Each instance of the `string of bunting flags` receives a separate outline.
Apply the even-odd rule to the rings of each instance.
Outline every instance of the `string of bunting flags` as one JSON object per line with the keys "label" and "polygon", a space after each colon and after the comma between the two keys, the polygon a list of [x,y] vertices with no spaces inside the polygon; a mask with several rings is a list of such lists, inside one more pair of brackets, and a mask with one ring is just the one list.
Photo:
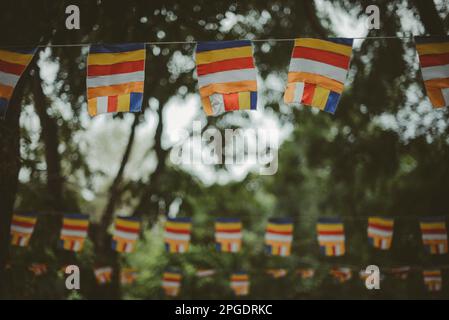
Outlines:
{"label": "string of bunting flags", "polygon": [[[204,111],[209,116],[218,115],[229,111],[257,109],[257,71],[253,56],[253,43],[258,40],[233,40],[223,41],[191,42],[196,43],[195,58],[199,92]],[[294,44],[288,71],[288,77],[284,95],[284,103],[291,105],[300,104],[317,108],[325,112],[335,114],[340,97],[343,92],[352,56],[354,38],[298,38],[282,40],[291,40]],[[86,97],[89,115],[93,116],[106,113],[129,112],[141,112],[144,91],[146,43],[127,43],[113,45],[99,44],[89,45],[86,80],[87,88]],[[414,36],[414,40],[419,59],[422,76],[428,97],[434,108],[449,107],[449,36]],[[33,57],[37,48],[8,48],[0,49],[0,117],[4,118],[14,89],[21,76]],[[377,38],[400,38],[398,37],[373,37]]]}
{"label": "string of bunting flags", "polygon": [[[443,281],[442,274],[442,270],[449,270],[449,265],[443,265],[429,268],[413,266],[387,267],[381,267],[380,281],[384,281],[387,277],[394,279],[403,281],[407,280],[412,272],[416,272],[421,275],[424,287],[429,292],[438,292],[442,290]],[[370,274],[367,273],[365,268],[357,268],[356,266],[340,265],[334,265],[328,268],[328,276],[333,280],[335,284],[343,284],[348,282],[357,277],[364,283]],[[184,275],[182,269],[175,267],[168,267],[163,273],[161,279],[161,288],[167,297],[176,297],[180,294]],[[235,296],[247,296],[250,292],[250,274],[243,270],[230,273],[229,280],[229,287]],[[305,281],[307,281],[315,277],[317,272],[314,268],[298,268],[294,270],[290,270],[283,268],[275,269],[271,268],[264,271],[266,275],[274,279],[279,279],[284,278],[291,274]],[[113,268],[109,266],[95,267],[93,271],[97,284],[103,286],[112,282]],[[139,276],[138,269],[126,267],[120,270],[120,285],[127,286],[134,284]],[[43,276],[49,272],[49,267],[44,263],[33,263],[29,265],[28,269],[35,277],[39,277]],[[206,278],[210,278],[217,275],[218,271],[214,269],[198,269],[194,275],[197,279]],[[61,268],[60,271],[64,272],[65,268]]]}
{"label": "string of bunting flags", "polygon": [[[321,253],[326,256],[342,256],[346,255],[344,223],[340,217],[319,217],[316,224],[316,234]],[[286,257],[290,255],[293,238],[294,224],[292,218],[269,218],[264,237],[266,255]],[[421,231],[422,241],[425,251],[432,255],[448,254],[448,239],[445,215],[436,217],[425,217],[419,218],[419,226]],[[218,252],[235,253],[241,251],[243,235],[243,225],[240,218],[223,217],[215,219],[215,247]],[[66,250],[77,252],[82,250],[84,242],[87,237],[89,224],[88,215],[76,214],[63,214],[59,247]],[[189,251],[193,223],[190,217],[167,218],[164,227],[164,240],[166,251],[170,253],[185,253]],[[134,252],[141,229],[141,218],[118,216],[114,220],[114,227],[111,248],[117,252],[128,253]],[[389,250],[392,244],[395,219],[375,216],[367,217],[367,236],[368,242],[373,248],[381,250]],[[38,215],[29,213],[17,213],[13,215],[10,228],[11,244],[15,246],[24,247],[28,246],[38,220]]]}
{"label": "string of bunting flags", "polygon": [[[340,217],[319,217],[316,224],[316,233],[321,253],[326,256],[342,256],[346,254],[344,224]],[[272,256],[281,256],[286,257],[290,255],[293,238],[294,223],[292,218],[270,218],[267,223],[264,240],[266,254]],[[446,223],[446,217],[425,217],[417,219],[421,233],[423,245],[429,255],[442,255],[448,253],[448,245]],[[237,253],[241,250],[243,242],[243,224],[240,218],[224,217],[215,219],[214,225],[216,251],[226,253]],[[63,214],[59,248],[80,253],[86,238],[89,225],[88,215],[76,214]],[[167,253],[181,254],[189,251],[193,223],[190,217],[167,218],[164,227],[164,241]],[[141,229],[141,222],[138,218],[118,216],[114,220],[114,225],[111,249],[125,253],[133,252]],[[395,222],[395,218],[372,216],[367,218],[367,234],[368,242],[373,248],[383,251],[391,249]],[[421,270],[425,287],[431,292],[442,290],[442,275],[441,270],[449,267],[445,266],[429,268],[403,266],[391,268],[382,268],[383,272],[397,279],[406,280],[412,270]],[[11,244],[20,247],[28,246],[38,219],[38,214],[14,214],[11,225]],[[175,297],[179,295],[183,274],[179,268],[170,268],[165,271],[162,278],[162,289],[168,297]],[[328,273],[338,284],[350,281],[357,272],[362,280],[369,276],[355,266],[342,265],[332,267]],[[249,294],[250,281],[248,272],[240,271],[230,275],[230,287],[236,296],[244,296]],[[101,266],[94,269],[94,274],[98,285],[110,283],[113,271],[111,266]],[[138,270],[127,267],[120,270],[120,282],[124,285],[133,284],[138,276]],[[277,279],[288,276],[289,271],[284,268],[267,268],[265,274]],[[42,263],[33,263],[28,268],[36,276],[40,276],[48,272],[48,266]],[[316,270],[312,268],[298,268],[294,273],[302,279],[309,279],[315,276]],[[218,273],[216,269],[199,269],[195,272],[198,278],[212,277]]]}

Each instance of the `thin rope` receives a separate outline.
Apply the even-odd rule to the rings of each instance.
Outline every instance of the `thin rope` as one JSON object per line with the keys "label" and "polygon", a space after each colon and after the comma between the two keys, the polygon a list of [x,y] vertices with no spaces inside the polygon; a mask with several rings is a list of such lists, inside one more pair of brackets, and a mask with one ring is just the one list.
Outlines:
{"label": "thin rope", "polygon": [[[9,45],[5,46],[1,45],[0,48],[9,48],[32,47],[40,48],[53,47],[77,47],[90,46],[94,43],[73,43],[71,44],[59,44],[21,45]],[[142,43],[146,45],[173,45],[192,44],[196,44],[202,41],[160,41],[138,42],[138,41],[134,43]],[[299,38],[277,38],[249,39],[238,39],[234,41],[267,42],[289,42],[294,41]],[[365,39],[411,39],[415,36],[411,35],[405,36],[376,36],[354,37],[347,37],[347,38],[356,40],[360,39],[364,40]],[[315,39],[325,39],[342,38],[346,37],[312,37]],[[124,44],[122,43],[104,43],[112,45],[118,44]]]}

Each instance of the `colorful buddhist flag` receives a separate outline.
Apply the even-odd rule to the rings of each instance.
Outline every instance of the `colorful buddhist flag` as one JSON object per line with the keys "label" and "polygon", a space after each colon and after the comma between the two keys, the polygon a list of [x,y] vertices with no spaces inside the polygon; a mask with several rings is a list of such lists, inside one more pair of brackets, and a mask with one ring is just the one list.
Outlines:
{"label": "colorful buddhist flag", "polygon": [[257,106],[257,75],[253,60],[252,42],[245,40],[239,41],[231,41],[199,42],[196,49],[196,60],[199,90],[204,110],[207,115],[216,115],[226,111],[243,110],[255,110]]}
{"label": "colorful buddhist flag", "polygon": [[211,276],[215,275],[216,271],[213,269],[198,269],[196,272],[196,276],[200,278],[204,278],[211,277]]}
{"label": "colorful buddhist flag", "polygon": [[296,38],[292,55],[288,75],[288,82],[284,98],[285,103],[290,104],[301,104],[318,108],[321,110],[334,114],[337,108],[338,102],[343,91],[351,59],[353,39],[343,38],[325,39]]}
{"label": "colorful buddhist flag", "polygon": [[145,45],[136,43],[134,44],[104,45],[92,45],[89,50],[87,72],[87,88],[88,110],[89,114],[93,116],[104,113],[115,112],[140,112],[142,106],[144,85],[145,69]]}
{"label": "colorful buddhist flag", "polygon": [[164,291],[166,296],[175,297],[179,295],[181,286],[182,276],[181,272],[177,270],[173,269],[168,269],[170,270],[165,271],[163,275],[162,287]]}
{"label": "colorful buddhist flag", "polygon": [[77,252],[81,251],[83,247],[85,240],[87,236],[89,224],[89,216],[80,214],[65,214],[63,218],[63,223],[60,236],[60,247],[66,250]]}
{"label": "colorful buddhist flag", "polygon": [[276,279],[285,277],[288,273],[288,271],[289,270],[280,268],[278,269],[267,269],[266,272],[267,274]]}
{"label": "colorful buddhist flag", "polygon": [[434,292],[441,291],[442,289],[442,277],[441,270],[424,270],[423,273],[424,284],[429,292]]}
{"label": "colorful buddhist flag", "polygon": [[352,272],[351,268],[345,267],[335,267],[330,270],[330,272],[331,276],[340,283],[343,283],[349,281],[352,277]]}
{"label": "colorful buddhist flag", "polygon": [[230,286],[236,296],[245,296],[249,294],[249,288],[250,284],[249,279],[249,275],[245,272],[236,272],[231,275],[230,282]]}
{"label": "colorful buddhist flag", "polygon": [[345,253],[345,240],[344,227],[342,222],[340,218],[336,217],[322,217],[318,219],[317,230],[318,240],[321,252],[327,256],[343,256]]}
{"label": "colorful buddhist flag", "polygon": [[403,266],[401,267],[395,267],[390,269],[389,272],[395,279],[404,280],[405,280],[408,278],[411,268],[412,267],[407,266]]}
{"label": "colorful buddhist flag", "polygon": [[21,76],[31,61],[36,51],[36,48],[30,49],[0,49],[0,119],[5,117],[9,102],[12,96],[14,90]]}
{"label": "colorful buddhist flag", "polygon": [[17,246],[23,247],[28,246],[29,242],[34,230],[35,225],[37,221],[37,216],[34,214],[14,214],[12,218],[11,226],[10,230],[11,238],[11,244]]}
{"label": "colorful buddhist flag", "polygon": [[265,237],[265,248],[267,253],[271,255],[278,256],[289,256],[291,251],[291,245],[293,237],[293,220],[290,218],[271,218],[268,223],[266,230]]}
{"label": "colorful buddhist flag", "polygon": [[435,255],[448,253],[448,245],[446,225],[445,218],[441,217],[426,217],[421,219],[420,224],[422,235],[423,242],[424,246],[429,253]]}
{"label": "colorful buddhist flag", "polygon": [[368,237],[370,244],[374,247],[382,250],[386,250],[390,249],[393,235],[394,219],[390,218],[374,217],[368,217]]}
{"label": "colorful buddhist flag", "polygon": [[94,269],[94,273],[98,284],[103,285],[111,282],[112,273],[113,271],[112,267],[106,266],[107,267],[102,267]]}
{"label": "colorful buddhist flag", "polygon": [[449,36],[441,36],[439,37],[415,37],[416,47],[418,54],[423,78],[427,94],[434,108],[449,107]]}
{"label": "colorful buddhist flag", "polygon": [[113,237],[112,244],[112,248],[118,252],[122,252],[129,253],[135,251],[135,245],[139,235],[140,231],[141,223],[139,218],[133,217],[116,217],[115,220]]}
{"label": "colorful buddhist flag", "polygon": [[43,263],[33,263],[29,266],[28,270],[32,272],[35,276],[41,276],[47,273],[48,269],[48,268],[47,264]]}
{"label": "colorful buddhist flag", "polygon": [[241,248],[242,242],[242,224],[240,219],[236,218],[217,218],[215,224],[215,237],[216,247],[217,251],[222,252],[239,252]]}
{"label": "colorful buddhist flag", "polygon": [[137,270],[133,268],[122,268],[120,274],[120,281],[122,285],[130,285],[134,283],[136,281],[137,277]]}
{"label": "colorful buddhist flag", "polygon": [[295,273],[303,279],[309,279],[313,278],[315,274],[315,270],[311,268],[298,268]]}
{"label": "colorful buddhist flag", "polygon": [[174,253],[183,253],[188,251],[190,242],[191,234],[191,228],[192,224],[191,222],[191,218],[187,217],[180,218],[169,218],[165,224],[165,232],[164,236],[165,240],[165,245],[167,252]]}

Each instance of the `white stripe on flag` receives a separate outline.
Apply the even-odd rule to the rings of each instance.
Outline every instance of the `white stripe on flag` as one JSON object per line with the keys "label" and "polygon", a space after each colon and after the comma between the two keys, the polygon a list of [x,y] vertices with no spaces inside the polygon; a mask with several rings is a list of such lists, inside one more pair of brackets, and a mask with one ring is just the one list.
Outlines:
{"label": "white stripe on flag", "polygon": [[163,281],[162,284],[165,287],[173,287],[177,288],[181,285],[180,284],[179,282],[167,281]]}
{"label": "white stripe on flag", "polygon": [[87,84],[88,88],[93,88],[98,87],[115,85],[127,83],[132,82],[144,82],[144,71],[139,71],[135,72],[127,73],[113,75],[103,76],[87,77]]}
{"label": "white stripe on flag", "polygon": [[231,233],[217,232],[216,234],[216,238],[219,239],[240,239],[242,238],[242,234],[241,232]]}
{"label": "white stripe on flag", "polygon": [[388,231],[380,229],[373,227],[369,227],[368,230],[368,234],[373,234],[377,236],[387,237],[391,237],[393,232],[392,230]]}
{"label": "white stripe on flag", "polygon": [[303,72],[315,74],[324,76],[333,79],[342,83],[345,82],[348,71],[344,69],[327,64],[307,59],[297,58],[292,58],[290,65],[289,72]]}
{"label": "white stripe on flag", "polygon": [[97,97],[97,114],[107,113],[108,109],[108,98],[107,96],[103,96],[101,97]]}
{"label": "white stripe on flag", "polygon": [[164,236],[167,239],[178,240],[182,240],[189,241],[190,239],[190,234],[184,234],[178,233],[166,232],[165,231]]}
{"label": "white stripe on flag", "polygon": [[423,79],[424,81],[428,80],[444,78],[449,78],[449,64],[445,65],[443,65],[426,67],[422,68],[422,73]]}
{"label": "white stripe on flag", "polygon": [[252,80],[255,81],[257,78],[257,74],[255,68],[249,68],[251,69],[246,69],[234,70],[219,72],[198,77],[199,88],[215,83],[223,83]]}
{"label": "white stripe on flag", "polygon": [[138,233],[124,232],[116,229],[115,231],[114,229],[114,236],[117,237],[124,239],[133,240],[137,240],[139,234]]}
{"label": "white stripe on flag", "polygon": [[443,234],[423,234],[423,240],[447,240],[447,235],[442,233]]}
{"label": "white stripe on flag", "polygon": [[17,232],[18,233],[31,234],[33,232],[34,226],[32,227],[24,227],[16,225],[11,225],[11,231]]}
{"label": "white stripe on flag", "polygon": [[0,71],[0,84],[8,86],[15,87],[20,77],[14,74],[7,73]]}
{"label": "white stripe on flag", "polygon": [[304,91],[304,86],[305,86],[304,82],[297,82],[296,84],[295,82],[294,100],[292,101],[300,103],[302,99]]}
{"label": "white stripe on flag", "polygon": [[319,235],[318,238],[319,242],[343,242],[345,240],[345,236],[343,235],[338,236],[326,235]]}
{"label": "white stripe on flag", "polygon": [[87,235],[87,230],[76,230],[62,229],[61,234],[61,236],[67,236],[80,237],[85,238]]}
{"label": "white stripe on flag", "polygon": [[291,242],[293,238],[293,236],[291,235],[283,235],[275,234],[268,232],[267,232],[265,236],[265,240],[281,241],[286,242]]}

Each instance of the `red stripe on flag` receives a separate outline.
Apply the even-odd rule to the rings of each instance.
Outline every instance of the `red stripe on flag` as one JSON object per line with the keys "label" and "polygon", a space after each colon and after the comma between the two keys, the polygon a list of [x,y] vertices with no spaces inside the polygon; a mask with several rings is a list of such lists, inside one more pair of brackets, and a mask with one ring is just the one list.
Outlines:
{"label": "red stripe on flag", "polygon": [[350,58],[346,56],[328,51],[311,48],[301,47],[295,47],[293,51],[292,58],[300,58],[312,60],[332,65],[344,69],[348,69]]}
{"label": "red stripe on flag", "polygon": [[23,65],[10,63],[2,60],[0,60],[0,71],[7,73],[18,75],[21,75],[24,70],[27,67]]}
{"label": "red stripe on flag", "polygon": [[24,222],[17,221],[13,221],[12,225],[13,224],[14,226],[27,227],[25,228],[33,227],[35,224],[34,223]]}
{"label": "red stripe on flag", "polygon": [[223,94],[224,103],[225,111],[230,111],[239,110],[239,102],[238,93],[234,93],[230,94]]}
{"label": "red stripe on flag", "polygon": [[133,233],[137,233],[139,232],[139,228],[135,228],[122,226],[120,225],[116,225],[115,228],[116,230],[120,231]]}
{"label": "red stripe on flag", "polygon": [[241,232],[241,229],[218,229],[217,227],[216,232],[227,233],[237,233]]}
{"label": "red stripe on flag", "polygon": [[118,97],[116,96],[109,96],[108,99],[108,112],[116,112],[117,110]]}
{"label": "red stripe on flag", "polygon": [[306,83],[305,82],[303,94],[302,98],[301,103],[307,105],[311,105],[312,103],[313,98],[315,89],[316,86],[314,84]]}
{"label": "red stripe on flag", "polygon": [[168,232],[173,233],[186,234],[190,234],[190,230],[183,230],[168,228],[169,227],[165,228],[165,231]]}
{"label": "red stripe on flag", "polygon": [[253,57],[246,57],[244,58],[238,58],[219,61],[206,64],[202,64],[197,66],[197,70],[198,76],[206,75],[207,74],[225,71],[231,70],[246,69],[254,68]]}
{"label": "red stripe on flag", "polygon": [[63,229],[69,230],[73,230],[84,231],[88,229],[88,226],[80,226],[70,225],[64,224],[63,227]]}
{"label": "red stripe on flag", "polygon": [[420,63],[422,67],[429,67],[434,66],[445,65],[449,64],[449,53],[443,53],[441,54],[431,54],[423,55],[419,57]]}
{"label": "red stripe on flag", "polygon": [[342,231],[319,231],[319,235],[342,235],[345,233]]}
{"label": "red stripe on flag", "polygon": [[290,231],[280,231],[269,229],[267,229],[266,232],[269,233],[284,235],[290,235],[293,233]]}
{"label": "red stripe on flag", "polygon": [[144,70],[144,64],[145,64],[144,60],[138,60],[140,61],[135,61],[119,63],[115,64],[107,65],[94,65],[88,66],[88,76],[101,76],[118,74],[125,73],[135,72]]}
{"label": "red stripe on flag", "polygon": [[370,223],[369,226],[370,227],[386,231],[390,231],[394,228],[393,227],[385,226],[373,223]]}
{"label": "red stripe on flag", "polygon": [[425,234],[446,234],[446,229],[444,228],[440,228],[442,229],[425,229],[421,231]]}

